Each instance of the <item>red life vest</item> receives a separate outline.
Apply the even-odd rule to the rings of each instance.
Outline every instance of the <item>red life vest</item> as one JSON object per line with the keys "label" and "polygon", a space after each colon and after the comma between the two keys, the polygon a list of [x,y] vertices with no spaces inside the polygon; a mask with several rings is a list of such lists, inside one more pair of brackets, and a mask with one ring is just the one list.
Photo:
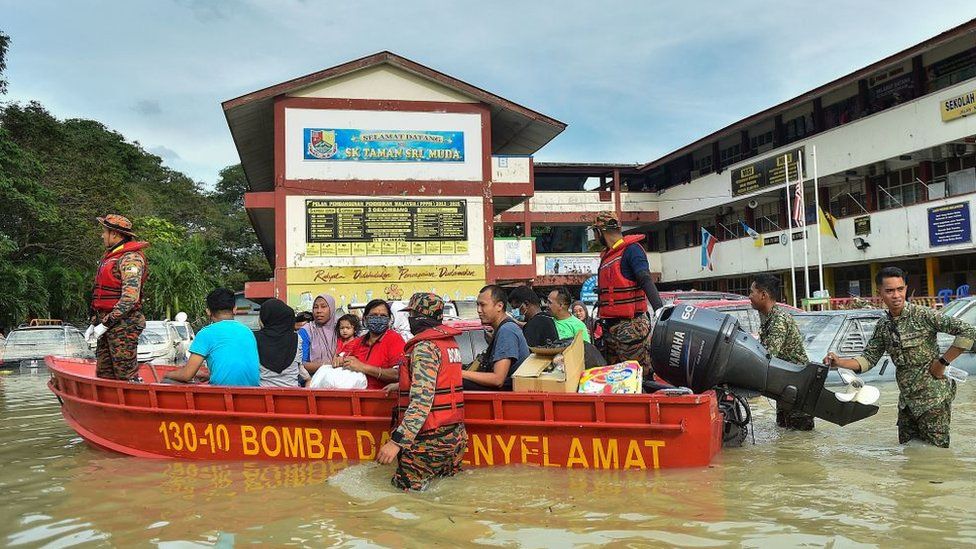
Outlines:
{"label": "red life vest", "polygon": [[[140,242],[130,241],[109,251],[103,256],[95,277],[92,301],[92,308],[98,313],[107,313],[113,309],[121,297],[122,293],[122,281],[118,266],[119,260],[127,253],[135,253],[142,257],[145,266],[143,270],[140,286],[144,285],[148,275],[148,265],[145,260],[145,256],[142,250],[148,246],[148,242]],[[133,310],[138,310],[141,306],[141,291],[140,298]]]}
{"label": "red life vest", "polygon": [[437,375],[434,399],[428,416],[419,433],[433,430],[443,426],[460,423],[464,420],[463,407],[464,403],[463,392],[461,352],[454,338],[462,333],[458,330],[447,326],[440,326],[423,331],[408,342],[405,348],[406,362],[399,370],[399,397],[397,411],[401,419],[409,404],[412,375],[412,365],[409,358],[415,345],[422,341],[429,341],[435,344],[440,352],[440,364]]}
{"label": "red life vest", "polygon": [[631,245],[644,240],[645,235],[628,235],[623,238],[622,244],[604,251],[601,256],[601,261],[598,272],[598,306],[600,318],[612,318],[629,319],[647,311],[646,297],[642,289],[638,286],[636,281],[628,280],[622,273],[622,258],[625,250]]}

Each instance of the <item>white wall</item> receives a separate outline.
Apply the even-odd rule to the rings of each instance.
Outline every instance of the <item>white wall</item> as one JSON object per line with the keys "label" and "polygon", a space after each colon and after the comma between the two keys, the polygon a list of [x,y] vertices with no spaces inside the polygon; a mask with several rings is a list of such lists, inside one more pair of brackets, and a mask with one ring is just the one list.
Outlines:
{"label": "white wall", "polygon": [[[976,115],[947,122],[941,122],[940,107],[941,101],[972,89],[975,79],[967,81],[916,100],[827,131],[726,168],[719,174],[711,174],[694,180],[690,183],[667,189],[657,197],[660,220],[666,220],[725,204],[731,200],[731,173],[734,168],[804,146],[806,150],[804,164],[808,179],[812,179],[812,147],[817,146],[819,172],[821,176],[838,173],[976,134]],[[773,187],[768,187],[754,194],[768,193]],[[735,200],[749,197],[743,194]]]}
{"label": "white wall", "polygon": [[531,180],[531,157],[527,156],[491,156],[491,181],[501,183],[529,183]]}
{"label": "white wall", "polygon": [[[285,113],[285,170],[287,179],[358,180],[436,180],[479,181],[483,179],[483,165],[482,120],[479,114],[416,112],[313,109],[286,108]],[[304,128],[341,128],[367,130],[403,130],[462,131],[464,135],[464,162],[358,161],[304,160]]]}
{"label": "white wall", "polygon": [[[309,267],[391,266],[462,264],[468,265],[485,263],[484,244],[484,217],[482,197],[456,197],[439,196],[435,197],[369,196],[287,196],[286,201],[286,257],[287,267]],[[323,257],[306,257],[306,226],[305,203],[306,199],[325,199],[398,200],[427,198],[441,200],[466,200],[468,254],[399,256]]]}
{"label": "white wall", "polygon": [[306,97],[408,101],[475,102],[475,100],[451,89],[421,77],[389,65],[379,65],[350,73],[292,92],[289,96]]}
{"label": "white wall", "polygon": [[[586,191],[546,191],[544,192],[536,192],[529,200],[529,207],[531,212],[589,212],[612,211],[614,207],[613,201],[601,202],[599,198],[599,193]],[[580,222],[586,221],[581,218]]]}
{"label": "white wall", "polygon": [[[849,263],[862,263],[916,255],[972,250],[974,246],[973,242],[948,246],[929,247],[929,241],[927,209],[935,206],[969,202],[971,220],[976,216],[976,195],[969,194],[870,214],[872,233],[862,237],[871,245],[865,252],[854,248],[854,216],[838,220],[836,226],[838,237],[821,236],[824,264],[828,266]],[[718,242],[713,253],[714,272],[700,269],[700,246],[660,254],[662,279],[668,282],[696,279],[750,275],[759,272],[790,269],[789,247],[776,244],[756,248],[751,237]],[[810,239],[808,243],[810,267],[816,268],[817,259],[816,242],[816,225],[807,228]],[[799,240],[794,242],[794,256],[798,268],[803,266],[803,243]],[[783,233],[766,233],[763,237],[776,236]]]}

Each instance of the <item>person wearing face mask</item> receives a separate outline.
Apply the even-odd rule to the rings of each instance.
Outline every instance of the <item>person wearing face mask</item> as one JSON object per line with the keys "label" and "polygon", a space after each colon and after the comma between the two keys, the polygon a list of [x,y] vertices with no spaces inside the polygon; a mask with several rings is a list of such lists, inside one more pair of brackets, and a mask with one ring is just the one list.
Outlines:
{"label": "person wearing face mask", "polygon": [[645,239],[644,235],[623,235],[620,222],[612,212],[600,212],[591,226],[595,239],[604,246],[598,272],[598,311],[603,330],[605,352],[608,363],[615,364],[629,360],[638,361],[644,369],[645,375],[650,376],[653,372],[650,362],[646,343],[650,330],[650,323],[647,314],[649,301],[652,311],[662,308],[663,304],[652,278],[646,253],[640,242]]}
{"label": "person wearing face mask", "polygon": [[413,337],[406,346],[408,361],[398,370],[399,381],[386,386],[387,393],[395,393],[399,396],[394,417],[395,428],[389,440],[378,450],[376,460],[386,466],[397,459],[397,468],[391,483],[401,490],[422,491],[428,488],[431,481],[437,477],[450,477],[461,471],[463,458],[467,445],[467,435],[464,424],[461,352],[455,339],[461,332],[457,329],[442,325],[444,301],[434,293],[415,293],[407,305],[408,319]]}
{"label": "person wearing face mask", "polygon": [[529,347],[541,347],[559,339],[553,317],[548,313],[542,310],[540,297],[530,286],[521,286],[516,288],[509,294],[508,302],[513,311],[513,318],[522,324],[523,335]]}
{"label": "person wearing face mask", "polygon": [[366,334],[356,339],[344,348],[344,356],[336,356],[332,365],[365,374],[367,379],[367,389],[381,389],[398,378],[398,368],[404,360],[404,339],[392,328],[392,311],[390,305],[382,299],[374,299],[368,303],[364,309],[363,326],[367,330]]}

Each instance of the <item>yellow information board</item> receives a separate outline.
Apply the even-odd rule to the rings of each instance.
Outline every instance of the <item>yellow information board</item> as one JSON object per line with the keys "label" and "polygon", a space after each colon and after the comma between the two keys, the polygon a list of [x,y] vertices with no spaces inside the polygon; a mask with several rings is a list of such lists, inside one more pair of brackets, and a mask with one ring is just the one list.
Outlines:
{"label": "yellow information board", "polygon": [[287,272],[287,302],[298,310],[310,310],[312,301],[317,294],[325,293],[334,296],[339,307],[347,309],[350,304],[362,304],[372,299],[380,298],[388,300],[407,300],[415,292],[432,292],[452,300],[474,299],[485,284],[485,265],[433,265],[429,266],[393,266],[298,268],[290,268]]}
{"label": "yellow information board", "polygon": [[944,100],[940,103],[941,116],[943,121],[948,121],[952,120],[976,113],[976,89],[967,93]]}

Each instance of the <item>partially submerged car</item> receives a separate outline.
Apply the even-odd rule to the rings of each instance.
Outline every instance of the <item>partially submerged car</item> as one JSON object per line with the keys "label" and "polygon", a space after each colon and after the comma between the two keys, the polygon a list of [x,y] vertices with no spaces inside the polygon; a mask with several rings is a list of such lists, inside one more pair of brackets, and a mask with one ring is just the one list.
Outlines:
{"label": "partially submerged car", "polygon": [[[887,313],[880,309],[856,309],[845,310],[806,312],[795,312],[794,316],[804,340],[805,349],[811,362],[821,362],[829,351],[843,358],[852,358],[861,354],[864,350],[874,331],[876,324]],[[870,371],[858,375],[865,381],[894,380],[895,367],[889,356],[885,353]],[[843,384],[842,380],[836,371],[830,371],[826,383]]]}
{"label": "partially submerged car", "polygon": [[49,355],[78,358],[94,359],[94,354],[85,340],[83,333],[73,326],[63,324],[59,321],[35,322],[20,326],[9,333],[0,353],[0,368],[37,368],[44,364],[43,358]]}
{"label": "partially submerged car", "polygon": [[146,321],[146,327],[140,336],[137,351],[137,360],[141,363],[164,364],[177,364],[187,361],[187,352],[183,350],[183,340],[172,323],[168,321]]}
{"label": "partially submerged car", "polygon": [[[941,310],[941,314],[952,317],[959,318],[972,325],[976,325],[976,296],[959,298],[951,302]],[[970,349],[960,355],[957,359],[952,362],[953,366],[964,370],[972,374],[976,374],[976,350]],[[946,352],[954,340],[954,336],[946,334],[938,334],[938,340],[939,348],[942,353]]]}

